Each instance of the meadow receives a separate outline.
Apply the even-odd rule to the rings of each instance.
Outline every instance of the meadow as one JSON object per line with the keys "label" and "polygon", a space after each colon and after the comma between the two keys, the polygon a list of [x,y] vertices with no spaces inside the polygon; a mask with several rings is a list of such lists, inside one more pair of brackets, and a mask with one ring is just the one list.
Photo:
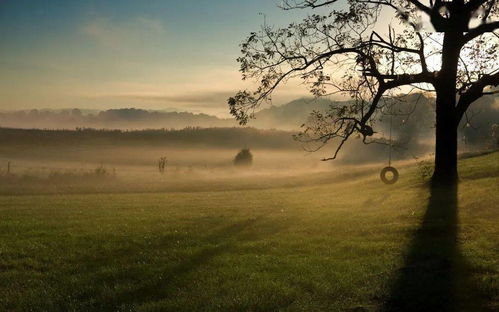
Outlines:
{"label": "meadow", "polygon": [[421,311],[430,303],[441,311],[491,311],[499,309],[499,191],[499,153],[494,153],[463,159],[460,163],[461,180],[457,197],[435,202],[417,167],[409,165],[401,167],[401,179],[396,185],[386,186],[379,181],[376,168],[360,168],[353,174],[342,172],[300,172],[286,176],[268,175],[266,179],[244,175],[217,183],[199,179],[184,180],[185,188],[136,189],[95,192],[66,189],[62,192],[19,191],[0,195],[0,311],[359,311]]}

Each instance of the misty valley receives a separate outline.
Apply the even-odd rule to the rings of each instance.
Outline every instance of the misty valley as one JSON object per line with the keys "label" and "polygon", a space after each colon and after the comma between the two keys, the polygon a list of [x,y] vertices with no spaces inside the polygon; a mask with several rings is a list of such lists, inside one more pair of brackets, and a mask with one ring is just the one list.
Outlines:
{"label": "misty valley", "polygon": [[199,1],[171,0],[43,0],[0,0],[0,312],[494,312],[499,310],[499,0],[221,0]]}
{"label": "misty valley", "polygon": [[[433,99],[417,94],[401,98],[397,113],[382,116],[377,127],[379,140],[367,145],[359,139],[353,140],[346,145],[336,161],[319,161],[334,151],[330,145],[315,151],[318,144],[300,142],[294,138],[299,129],[292,130],[285,127],[304,123],[313,111],[327,112],[332,102],[328,100],[301,99],[256,113],[255,125],[268,128],[238,127],[234,120],[184,113],[163,113],[132,109],[106,111],[96,114],[83,114],[81,110],[61,111],[11,112],[1,114],[0,140],[4,143],[0,148],[2,194],[82,193],[164,191],[194,191],[216,189],[264,188],[291,185],[306,185],[308,180],[333,181],[367,172],[373,174],[385,165],[389,152],[402,168],[417,165],[425,167],[433,149],[432,133]],[[477,107],[478,112],[472,121],[474,126],[463,124],[460,132],[461,142],[460,147],[461,153],[476,153],[494,147],[496,143],[491,131],[495,120],[499,119],[499,109],[494,98],[485,98]],[[248,148],[253,157],[249,168],[239,168],[234,165],[234,158],[239,150]],[[390,122],[398,125],[393,135],[392,152],[387,142]],[[212,120],[219,122],[220,127],[203,127]],[[27,124],[43,126],[43,130],[24,127]],[[88,128],[92,119],[95,125],[102,125],[101,129]],[[157,167],[161,158],[166,159],[162,170]],[[163,128],[153,129],[155,122],[162,122]],[[178,116],[189,116],[185,120]]]}

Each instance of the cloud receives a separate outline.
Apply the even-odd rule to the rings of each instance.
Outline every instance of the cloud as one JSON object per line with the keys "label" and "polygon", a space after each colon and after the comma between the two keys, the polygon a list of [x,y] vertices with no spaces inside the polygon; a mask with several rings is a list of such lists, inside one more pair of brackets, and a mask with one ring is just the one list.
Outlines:
{"label": "cloud", "polygon": [[170,96],[162,95],[126,95],[120,97],[126,97],[130,99],[135,99],[145,101],[158,101],[165,102],[188,103],[195,103],[199,104],[204,102],[205,103],[211,103],[221,101],[219,100],[225,101],[229,97],[235,93],[233,92],[199,92],[190,94],[182,95],[168,95]]}
{"label": "cloud", "polygon": [[146,109],[164,110],[171,111],[186,111],[196,113],[205,113],[215,115],[221,117],[229,117],[227,102],[227,98],[235,93],[228,91],[211,91],[201,90],[196,92],[190,92],[185,94],[161,94],[157,93],[115,94],[108,94],[80,95],[79,97],[82,103],[85,103],[85,107],[91,105],[100,109],[112,107],[114,108],[131,107]]}
{"label": "cloud", "polygon": [[[152,108],[173,109],[179,111],[201,112],[210,114],[214,114],[221,117],[227,117],[228,113],[228,108],[227,99],[235,94],[236,90],[231,90],[227,89],[222,91],[205,90],[191,91],[180,94],[141,93],[131,94],[118,94],[96,95],[88,98],[113,101],[111,102],[125,104],[143,108]],[[307,93],[299,92],[288,92],[278,94],[274,99],[274,103],[278,104],[282,104],[301,97],[309,95]]]}
{"label": "cloud", "polygon": [[94,19],[83,25],[81,29],[81,33],[99,44],[109,48],[139,48],[141,43],[142,44],[165,34],[165,29],[161,21],[154,19],[143,17],[138,17],[131,20],[117,22],[106,18],[100,18]]}
{"label": "cloud", "polygon": [[171,104],[179,105],[185,108],[199,108],[197,109],[205,108],[209,109],[226,107],[227,99],[235,92],[227,91],[200,91],[192,93],[186,94],[167,95],[145,94],[127,94],[109,95],[99,96],[105,98],[111,98],[117,100],[131,101],[144,103],[145,102],[161,103],[170,105]]}

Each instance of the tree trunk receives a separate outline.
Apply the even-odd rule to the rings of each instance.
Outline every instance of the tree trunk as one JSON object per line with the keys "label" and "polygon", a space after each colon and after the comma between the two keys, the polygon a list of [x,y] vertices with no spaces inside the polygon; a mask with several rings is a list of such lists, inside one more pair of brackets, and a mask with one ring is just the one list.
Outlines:
{"label": "tree trunk", "polygon": [[442,66],[437,81],[436,90],[437,94],[436,105],[436,123],[435,170],[432,179],[432,185],[452,185],[457,183],[458,174],[457,171],[457,129],[459,121],[456,115],[456,99],[457,69],[461,47],[462,33],[456,32],[447,32],[444,36],[442,54]]}
{"label": "tree trunk", "polygon": [[457,167],[457,127],[454,116],[454,111],[448,108],[451,104],[448,95],[442,94],[437,94],[436,109],[436,129],[435,152],[435,168],[432,180],[432,185],[452,185],[456,183],[458,178]]}

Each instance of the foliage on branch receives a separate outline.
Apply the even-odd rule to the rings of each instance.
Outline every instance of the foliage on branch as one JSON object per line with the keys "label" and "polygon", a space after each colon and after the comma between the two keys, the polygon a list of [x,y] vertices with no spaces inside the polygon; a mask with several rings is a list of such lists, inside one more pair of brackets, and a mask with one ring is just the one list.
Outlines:
{"label": "foliage on branch", "polygon": [[[348,96],[354,100],[347,106],[333,107],[326,113],[314,113],[296,138],[304,142],[320,142],[324,144],[333,139],[340,139],[334,158],[345,141],[353,135],[358,135],[367,143],[375,133],[374,126],[376,119],[392,110],[393,97],[402,91],[422,90],[426,92],[434,92],[445,83],[440,77],[442,60],[445,52],[442,46],[443,34],[438,32],[452,32],[456,34],[456,43],[461,49],[460,60],[457,70],[456,96],[460,97],[456,107],[455,118],[457,124],[473,101],[488,93],[499,84],[499,35],[493,32],[499,29],[499,6],[496,0],[458,0],[450,1],[432,0],[424,3],[417,0],[286,0],[280,5],[284,10],[301,9],[317,10],[318,14],[311,14],[300,22],[292,23],[282,28],[264,25],[260,31],[251,33],[241,45],[241,55],[238,59],[243,80],[257,81],[257,89],[240,91],[228,100],[231,114],[237,118],[241,124],[246,124],[261,105],[271,101],[273,92],[281,85],[292,79],[300,79],[308,86],[311,93],[317,97],[339,94]],[[390,23],[381,22],[381,14],[388,10],[393,12],[394,20]],[[423,32],[425,18],[437,32]],[[386,31],[379,31],[380,26],[386,26]]]}

